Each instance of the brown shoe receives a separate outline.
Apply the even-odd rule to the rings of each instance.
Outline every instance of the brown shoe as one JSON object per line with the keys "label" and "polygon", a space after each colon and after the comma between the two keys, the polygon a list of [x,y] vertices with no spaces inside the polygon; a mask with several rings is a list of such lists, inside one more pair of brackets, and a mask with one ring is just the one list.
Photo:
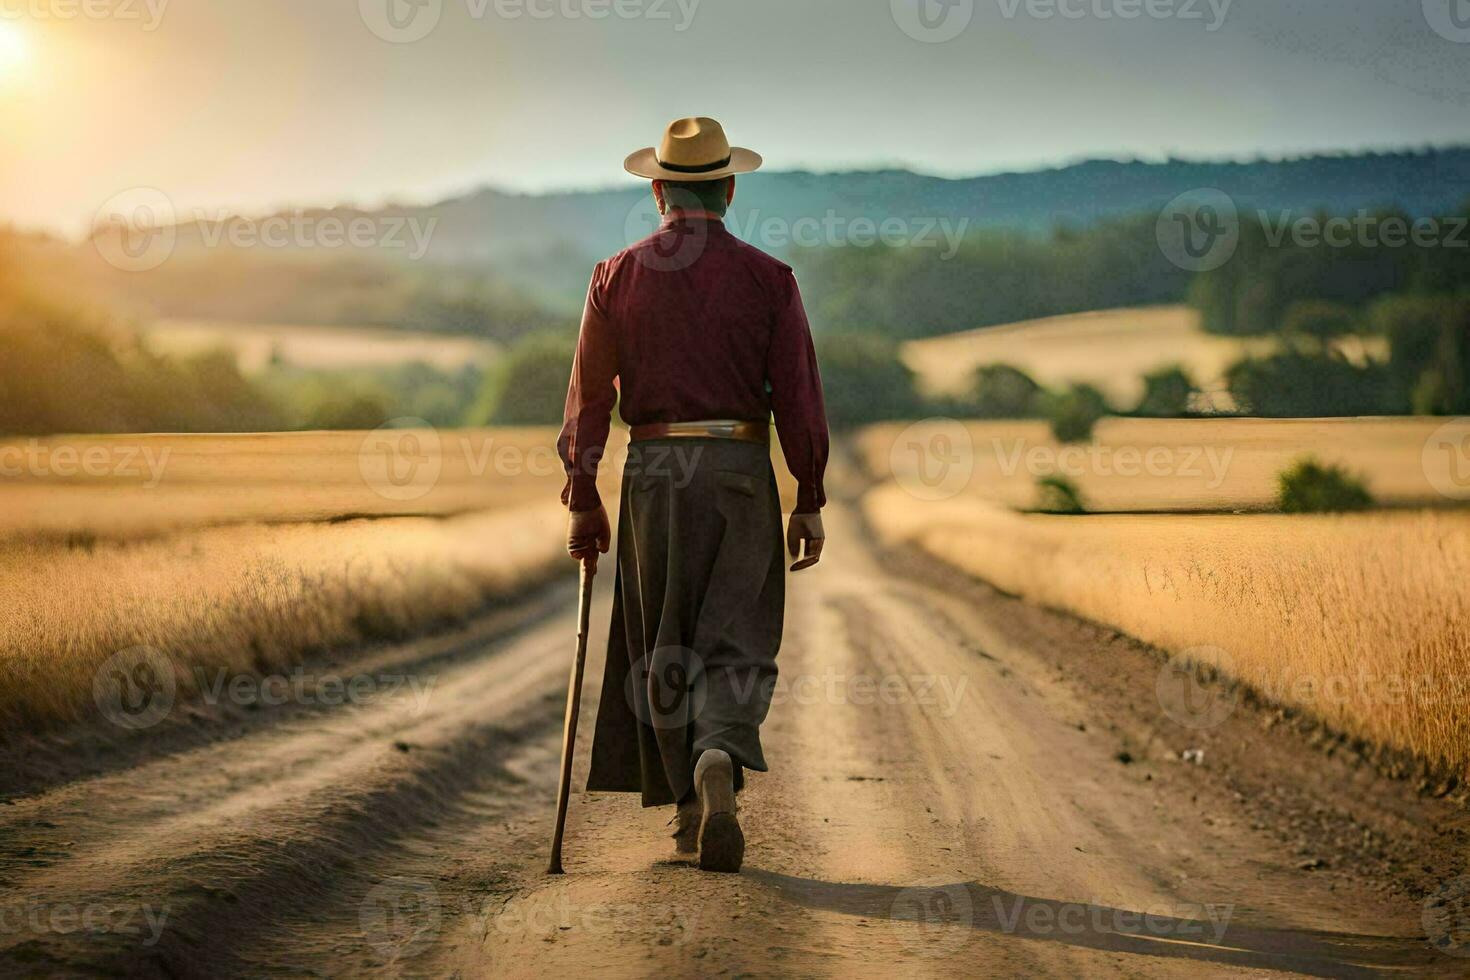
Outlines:
{"label": "brown shoe", "polygon": [[700,868],[709,871],[732,873],[739,872],[743,860],[744,838],[736,816],[733,763],[726,751],[710,749],[702,752],[695,773],[695,788],[702,806],[702,818],[698,839]]}
{"label": "brown shoe", "polygon": [[679,804],[674,820],[675,826],[673,837],[675,845],[674,861],[694,863],[698,857],[698,845],[699,833],[702,820],[702,807],[696,794],[692,794],[684,802]]}

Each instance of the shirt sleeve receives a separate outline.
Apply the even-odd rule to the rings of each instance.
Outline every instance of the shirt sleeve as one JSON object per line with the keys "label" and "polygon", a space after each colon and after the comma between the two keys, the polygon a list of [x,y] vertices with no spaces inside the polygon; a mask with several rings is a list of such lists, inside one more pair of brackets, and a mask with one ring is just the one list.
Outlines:
{"label": "shirt sleeve", "polygon": [[823,482],[829,451],[829,436],[821,381],[809,324],[794,276],[787,272],[783,283],[787,295],[778,312],[768,355],[767,372],[777,433],[788,468],[799,483],[795,514],[818,513],[826,501]]}
{"label": "shirt sleeve", "polygon": [[558,451],[568,478],[560,499],[573,513],[596,509],[602,503],[596,484],[598,468],[604,451],[616,398],[615,380],[618,374],[615,338],[603,304],[604,268],[600,263],[593,273],[582,320],[564,412],[564,424],[558,440]]}

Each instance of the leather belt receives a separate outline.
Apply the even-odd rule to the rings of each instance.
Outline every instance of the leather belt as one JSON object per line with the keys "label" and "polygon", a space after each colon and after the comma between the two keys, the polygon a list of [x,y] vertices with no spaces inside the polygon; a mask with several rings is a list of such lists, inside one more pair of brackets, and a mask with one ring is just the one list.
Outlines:
{"label": "leather belt", "polygon": [[770,427],[768,423],[745,421],[717,420],[649,424],[631,426],[631,441],[638,442],[654,439],[683,438],[699,438],[724,439],[765,445],[769,445]]}

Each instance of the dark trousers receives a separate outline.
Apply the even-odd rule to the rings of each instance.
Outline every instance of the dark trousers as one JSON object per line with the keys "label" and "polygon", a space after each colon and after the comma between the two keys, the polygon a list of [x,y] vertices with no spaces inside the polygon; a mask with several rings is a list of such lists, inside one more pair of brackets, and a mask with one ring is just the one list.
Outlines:
{"label": "dark trousers", "polygon": [[743,781],[743,769],[767,771],[758,731],[769,710],[784,617],[784,576],[780,503],[767,447],[720,439],[667,439],[633,443],[622,486],[617,555],[617,581],[605,672],[593,746],[588,790],[640,792],[645,807],[679,802],[693,790],[693,768],[699,753],[713,747],[728,752],[736,764],[737,789]]}

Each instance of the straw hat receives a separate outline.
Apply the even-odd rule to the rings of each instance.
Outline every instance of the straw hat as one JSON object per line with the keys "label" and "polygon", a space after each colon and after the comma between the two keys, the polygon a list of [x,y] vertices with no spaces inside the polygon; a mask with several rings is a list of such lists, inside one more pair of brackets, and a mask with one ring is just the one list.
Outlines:
{"label": "straw hat", "polygon": [[754,151],[739,147],[731,147],[720,123],[708,117],[690,117],[676,120],[668,125],[660,146],[644,148],[628,156],[624,164],[626,171],[639,177],[679,181],[703,181],[720,179],[731,175],[756,171],[763,163],[762,157]]}

